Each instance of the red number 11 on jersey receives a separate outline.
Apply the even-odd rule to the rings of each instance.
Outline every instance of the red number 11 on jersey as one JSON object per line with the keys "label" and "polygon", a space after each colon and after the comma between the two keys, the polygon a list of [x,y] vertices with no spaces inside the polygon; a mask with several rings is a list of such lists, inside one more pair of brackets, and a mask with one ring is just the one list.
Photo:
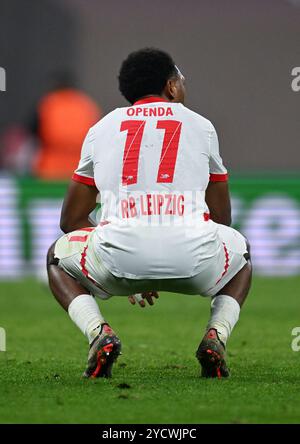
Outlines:
{"label": "red number 11 on jersey", "polygon": [[[131,185],[137,183],[139,157],[141,144],[146,121],[142,120],[128,120],[122,122],[120,130],[123,131],[127,131],[127,135],[123,159],[122,184],[125,185]],[[172,183],[173,179],[179,143],[181,131],[182,123],[174,120],[158,120],[156,128],[164,130],[165,131],[157,178],[157,183]]]}

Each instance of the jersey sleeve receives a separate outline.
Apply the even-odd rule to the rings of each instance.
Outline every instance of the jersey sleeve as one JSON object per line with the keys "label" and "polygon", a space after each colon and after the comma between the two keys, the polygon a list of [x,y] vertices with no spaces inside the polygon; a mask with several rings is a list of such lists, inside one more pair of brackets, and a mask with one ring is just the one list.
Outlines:
{"label": "jersey sleeve", "polygon": [[209,162],[210,182],[220,182],[228,180],[228,174],[227,170],[223,164],[223,162],[219,152],[219,146],[218,137],[215,129],[212,125],[212,130],[210,134],[210,153]]}
{"label": "jersey sleeve", "polygon": [[74,181],[88,185],[95,186],[94,176],[93,159],[93,145],[94,139],[93,134],[90,129],[86,136],[82,147],[80,160],[78,166],[73,175],[72,178]]}

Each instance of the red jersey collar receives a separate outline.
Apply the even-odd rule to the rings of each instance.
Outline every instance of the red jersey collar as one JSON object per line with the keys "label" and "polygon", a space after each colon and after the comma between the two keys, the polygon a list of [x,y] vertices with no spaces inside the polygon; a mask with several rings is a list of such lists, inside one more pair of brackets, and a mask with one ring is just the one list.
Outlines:
{"label": "red jersey collar", "polygon": [[133,106],[138,105],[147,104],[147,103],[164,102],[168,102],[167,100],[161,97],[157,96],[149,96],[151,97],[146,97],[139,100],[134,103]]}

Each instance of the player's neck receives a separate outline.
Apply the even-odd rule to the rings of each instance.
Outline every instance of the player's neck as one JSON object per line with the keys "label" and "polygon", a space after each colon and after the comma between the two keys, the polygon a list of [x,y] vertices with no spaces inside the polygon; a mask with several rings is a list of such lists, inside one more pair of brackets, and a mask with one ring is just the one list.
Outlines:
{"label": "player's neck", "polygon": [[133,105],[137,105],[141,104],[157,102],[170,102],[170,100],[164,95],[150,94],[140,98],[136,101],[135,101]]}

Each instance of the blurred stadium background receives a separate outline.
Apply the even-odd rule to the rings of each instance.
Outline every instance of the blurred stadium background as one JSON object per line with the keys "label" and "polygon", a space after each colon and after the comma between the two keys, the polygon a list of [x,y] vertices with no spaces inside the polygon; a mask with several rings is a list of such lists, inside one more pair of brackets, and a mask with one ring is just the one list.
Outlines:
{"label": "blurred stadium background", "polygon": [[[255,273],[263,276],[278,275],[298,275],[300,271],[300,161],[299,138],[300,92],[292,84],[292,69],[300,65],[300,1],[294,0],[230,0],[224,5],[223,0],[151,1],[138,0],[106,2],[95,0],[2,0],[0,18],[0,66],[6,70],[6,90],[0,93],[0,280],[19,279],[30,274],[41,278],[45,277],[45,254],[48,247],[59,235],[58,223],[62,199],[71,170],[63,148],[56,162],[64,165],[62,177],[38,170],[36,163],[45,142],[42,134],[47,121],[55,133],[55,123],[46,120],[52,117],[42,115],[41,101],[55,85],[57,73],[68,73],[75,81],[77,91],[85,92],[97,109],[94,117],[126,104],[118,92],[117,77],[120,64],[129,52],[144,46],[156,46],[170,52],[187,79],[187,105],[212,120],[218,131],[222,155],[230,173],[234,223],[251,241]],[[77,159],[82,138],[79,133],[77,144],[72,155]],[[86,122],[81,125],[84,134]]]}
{"label": "blurred stadium background", "polygon": [[[70,422],[152,422],[156,423],[227,422],[299,422],[299,358],[300,342],[295,338],[295,348],[291,347],[294,329],[299,323],[300,235],[300,0],[151,0],[113,0],[0,0],[0,353],[1,370],[0,375],[0,422]],[[58,306],[44,283],[46,278],[45,259],[47,248],[60,235],[59,218],[62,201],[68,182],[78,158],[84,133],[93,122],[116,107],[127,105],[118,92],[117,76],[121,62],[129,52],[145,46],[155,46],[170,52],[187,79],[187,105],[212,121],[218,131],[222,156],[230,173],[234,225],[248,237],[251,244],[255,275],[252,289],[236,333],[231,340],[228,355],[232,376],[228,382],[200,380],[194,352],[207,320],[209,303],[201,299],[165,293],[152,309],[140,310],[121,298],[114,298],[102,309],[124,342],[123,355],[115,368],[113,380],[87,384],[80,377],[86,358],[86,340]],[[105,417],[100,413],[105,404]]]}

